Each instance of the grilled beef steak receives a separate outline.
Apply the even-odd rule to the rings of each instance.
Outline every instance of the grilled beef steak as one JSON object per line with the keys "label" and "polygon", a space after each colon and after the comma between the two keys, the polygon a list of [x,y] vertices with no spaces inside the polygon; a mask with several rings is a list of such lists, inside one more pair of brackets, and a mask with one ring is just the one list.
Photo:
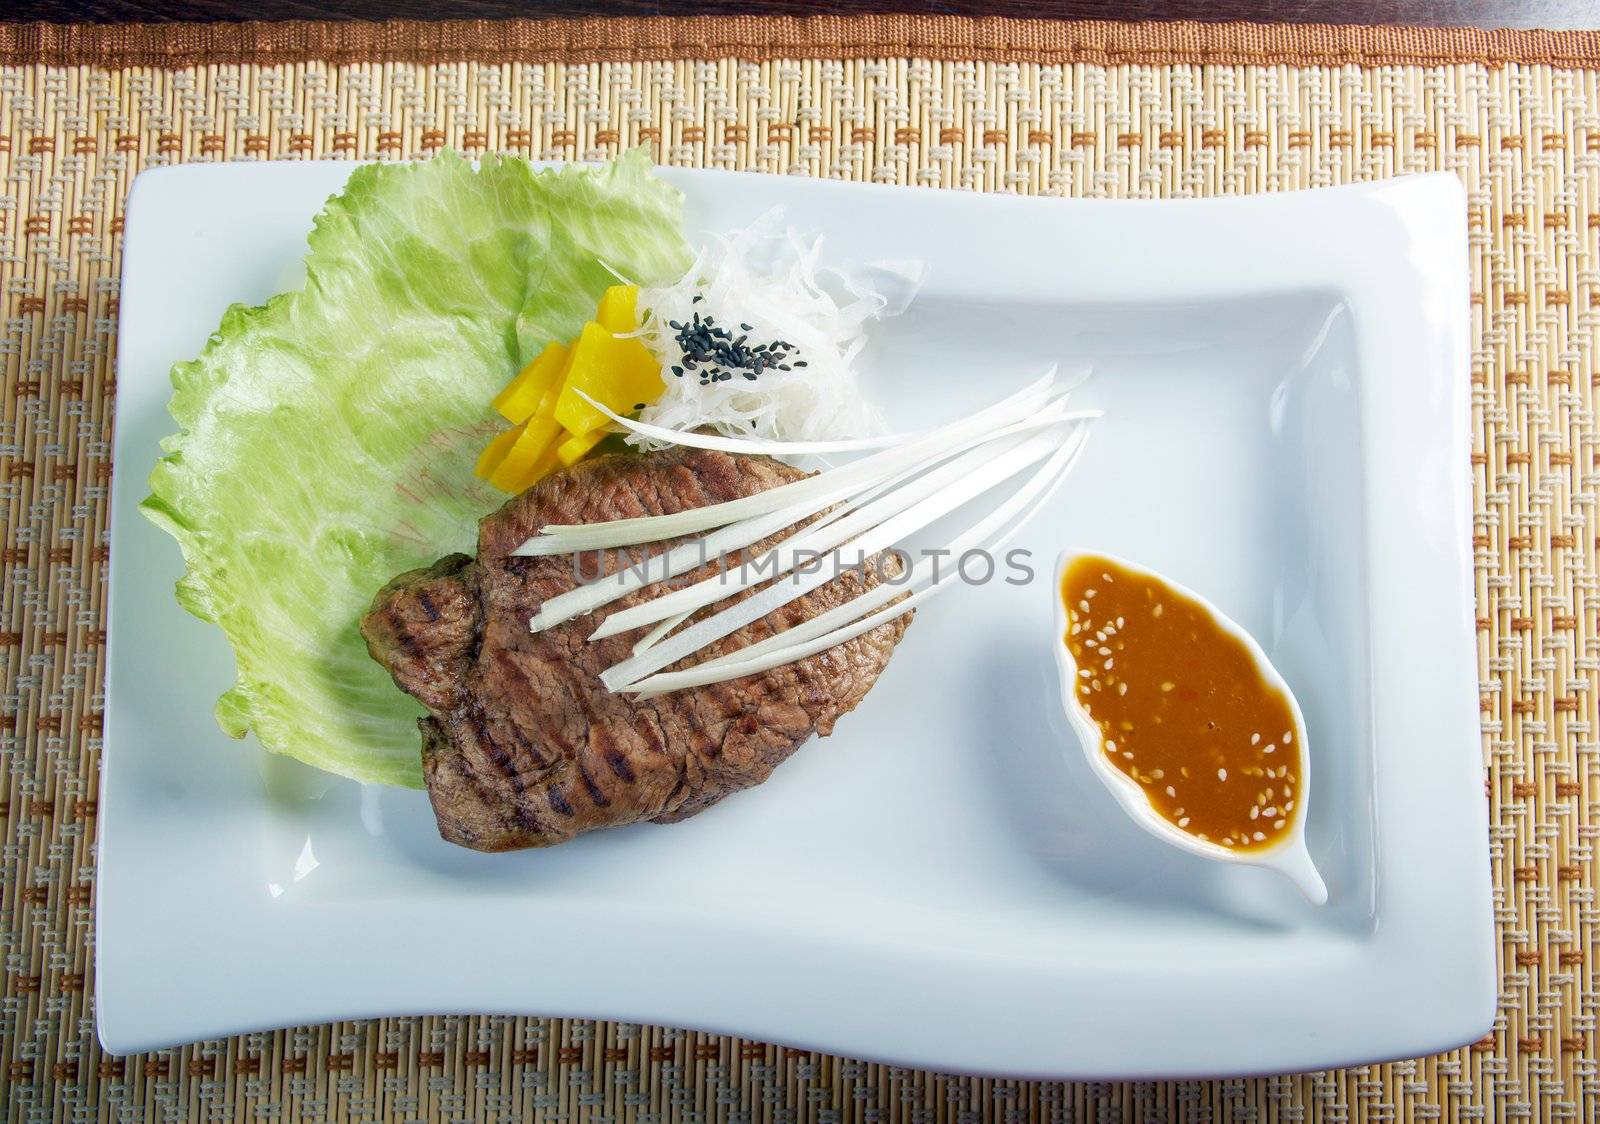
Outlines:
{"label": "grilled beef steak", "polygon": [[[419,721],[426,781],[441,835],[449,841],[486,852],[558,844],[584,831],[648,820],[673,823],[703,810],[732,792],[759,784],[812,733],[825,735],[871,688],[907,625],[907,615],[817,655],[760,674],[643,700],[606,690],[599,672],[629,656],[640,632],[587,642],[602,615],[651,598],[650,588],[544,632],[530,633],[529,621],[545,600],[579,584],[572,557],[520,558],[509,553],[543,526],[669,513],[746,496],[805,475],[770,458],[679,448],[656,453],[599,457],[548,477],[481,522],[477,559],[458,554],[396,578],[380,592],[361,626],[371,653],[431,714]],[[699,663],[823,612],[900,570],[897,558],[885,555],[863,573],[850,570],[685,661]],[[618,551],[582,555],[584,581],[617,567]]]}

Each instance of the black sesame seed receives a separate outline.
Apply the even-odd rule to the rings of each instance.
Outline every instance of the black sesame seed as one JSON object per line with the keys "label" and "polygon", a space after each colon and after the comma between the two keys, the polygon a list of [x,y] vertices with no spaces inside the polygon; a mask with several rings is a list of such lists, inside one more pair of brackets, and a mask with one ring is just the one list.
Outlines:
{"label": "black sesame seed", "polygon": [[[671,321],[682,358],[682,364],[672,366],[673,374],[680,376],[685,371],[698,371],[702,386],[732,380],[735,374],[740,374],[748,381],[754,381],[766,370],[791,370],[785,360],[793,361],[797,348],[787,340],[762,341],[750,346],[748,334],[736,336],[716,323],[714,316],[694,312],[688,324]],[[749,334],[753,325],[740,322],[740,330]],[[795,367],[805,367],[805,360],[794,361]]]}

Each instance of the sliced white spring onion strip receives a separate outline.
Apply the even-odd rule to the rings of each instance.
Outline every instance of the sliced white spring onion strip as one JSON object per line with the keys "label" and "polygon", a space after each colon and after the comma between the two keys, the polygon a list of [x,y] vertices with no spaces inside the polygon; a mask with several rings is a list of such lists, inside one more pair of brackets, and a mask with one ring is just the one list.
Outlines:
{"label": "sliced white spring onion strip", "polygon": [[1042,412],[1050,397],[1053,371],[1003,401],[906,444],[881,451],[835,469],[742,498],[666,515],[628,518],[598,523],[548,526],[512,553],[522,555],[565,553],[649,542],[707,530],[827,494],[839,495],[841,489],[853,484],[844,494],[853,494],[936,454],[986,436],[1011,423],[1025,421]]}
{"label": "sliced white spring onion strip", "polygon": [[[792,646],[827,633],[921,587],[934,577],[941,558],[958,560],[969,550],[981,548],[993,553],[1014,535],[1058,489],[1089,439],[1087,427],[1078,427],[1056,453],[1020,488],[989,513],[950,542],[947,554],[923,559],[898,582],[884,581],[849,601],[755,643],[695,666],[691,671],[743,662],[770,651]],[[1025,509],[1025,514],[996,541],[990,541]]]}
{"label": "sliced white spring onion strip", "polygon": [[[953,583],[949,571],[900,600],[843,626],[819,634],[808,630],[803,636],[791,636],[792,629],[761,642],[761,652],[756,654],[754,645],[725,657],[677,672],[659,673],[622,689],[648,699],[669,692],[755,674],[825,651],[909,612]],[[998,550],[1021,528],[1062,482],[1070,468],[1070,460],[1064,467],[1043,469],[1036,479],[1048,480],[1049,489],[1017,523],[1000,536],[991,549]],[[832,621],[860,615],[859,598],[829,614]],[[926,567],[919,567],[921,580],[926,582]],[[903,591],[892,589],[888,599]]]}
{"label": "sliced white spring onion strip", "polygon": [[802,503],[731,524],[708,535],[651,556],[636,565],[621,565],[614,573],[551,598],[543,603],[530,622],[530,631],[539,632],[605,605],[633,591],[690,571],[741,547],[771,535],[814,514],[818,508],[811,503]]}
{"label": "sliced white spring onion strip", "polygon": [[[621,689],[644,698],[756,674],[822,652],[865,633],[908,612],[951,585],[951,570],[895,602],[914,581],[897,586],[880,586],[846,604],[749,647],[682,671],[657,673]],[[1000,550],[1034,516],[1066,478],[1087,441],[1087,433],[1081,430],[1042,467],[1023,489],[957,541],[968,544],[964,547],[951,546],[953,557],[990,536],[1019,510],[1018,498],[1032,492],[1026,511],[992,541],[991,552]],[[885,600],[893,602],[863,617],[858,614]],[[927,560],[912,572],[926,577]],[[839,628],[828,627],[853,617],[858,619]]]}
{"label": "sliced white spring onion strip", "polygon": [[725,526],[704,537],[653,555],[637,564],[620,566],[614,573],[546,600],[529,623],[531,631],[538,632],[599,608],[631,592],[704,566],[802,521],[837,502],[837,507],[805,526],[810,530],[824,526],[877,497],[884,489],[899,483],[915,469],[908,470],[839,503],[836,496],[828,495]]}
{"label": "sliced white spring onion strip", "polygon": [[683,589],[679,589],[610,615],[588,638],[597,640],[641,627],[686,609],[693,611],[770,579],[778,580],[803,564],[816,561],[845,541],[881,525],[889,519],[967,479],[1029,439],[1018,434],[980,446],[916,478],[826,526],[801,529],[761,555],[728,572],[719,572]]}
{"label": "sliced white spring onion strip", "polygon": [[793,456],[872,451],[896,446],[922,434],[889,434],[853,439],[806,441],[776,441],[767,439],[735,437],[689,430],[673,429],[624,417],[580,390],[575,389],[575,393],[627,432],[676,445],[734,453],[753,453],[782,456]]}
{"label": "sliced white spring onion strip", "polygon": [[[665,515],[638,517],[586,524],[548,525],[513,551],[517,556],[550,556],[641,544],[736,524],[782,510],[793,512],[791,522],[856,495],[873,496],[942,461],[993,440],[1061,423],[1087,421],[1102,416],[1102,410],[1067,410],[1066,394],[1050,396],[1027,416],[992,429],[956,435],[948,444],[917,448],[920,458],[903,455],[912,447],[893,449],[745,497]],[[893,460],[876,460],[895,453]]]}
{"label": "sliced white spring onion strip", "polygon": [[692,612],[686,611],[664,620],[633,645],[632,654],[637,655],[647,650],[666,636],[690,616]]}
{"label": "sliced white spring onion strip", "polygon": [[[608,668],[600,679],[613,692],[669,665],[834,578],[821,565],[814,570],[776,582],[641,653]],[[854,547],[869,557],[1050,455],[1060,444],[1060,436],[1047,430],[1029,437],[934,494],[880,523],[854,541]],[[667,598],[659,598],[645,605],[656,605]],[[674,605],[671,612],[685,606]]]}

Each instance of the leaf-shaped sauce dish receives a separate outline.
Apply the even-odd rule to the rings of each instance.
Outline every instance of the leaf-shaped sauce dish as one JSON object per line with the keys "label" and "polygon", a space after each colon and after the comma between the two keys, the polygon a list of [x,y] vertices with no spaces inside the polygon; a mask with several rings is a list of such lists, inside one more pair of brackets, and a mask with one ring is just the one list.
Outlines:
{"label": "leaf-shaped sauce dish", "polygon": [[1138,825],[1174,846],[1210,860],[1269,868],[1290,879],[1312,904],[1323,904],[1329,895],[1306,847],[1304,833],[1311,781],[1304,718],[1291,690],[1250,634],[1201,596],[1142,567],[1108,555],[1067,551],[1059,558],[1053,589],[1056,626],[1053,639],[1063,706],[1092,770]]}

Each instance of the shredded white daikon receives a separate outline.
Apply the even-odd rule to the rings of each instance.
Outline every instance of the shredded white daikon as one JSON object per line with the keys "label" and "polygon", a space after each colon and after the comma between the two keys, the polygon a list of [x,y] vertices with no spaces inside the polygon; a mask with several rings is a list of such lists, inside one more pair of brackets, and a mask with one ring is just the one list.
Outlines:
{"label": "shredded white daikon", "polygon": [[[662,365],[665,393],[639,415],[644,425],[682,431],[705,427],[730,436],[794,442],[842,441],[869,438],[884,432],[880,414],[863,392],[855,368],[870,321],[902,312],[919,287],[926,268],[920,263],[881,262],[848,272],[819,266],[822,243],[785,225],[781,209],[774,209],[746,228],[713,241],[679,282],[666,287],[640,289],[639,305],[645,314],[640,336]],[[633,431],[627,440],[642,449],[662,448],[675,443],[656,433]]]}

